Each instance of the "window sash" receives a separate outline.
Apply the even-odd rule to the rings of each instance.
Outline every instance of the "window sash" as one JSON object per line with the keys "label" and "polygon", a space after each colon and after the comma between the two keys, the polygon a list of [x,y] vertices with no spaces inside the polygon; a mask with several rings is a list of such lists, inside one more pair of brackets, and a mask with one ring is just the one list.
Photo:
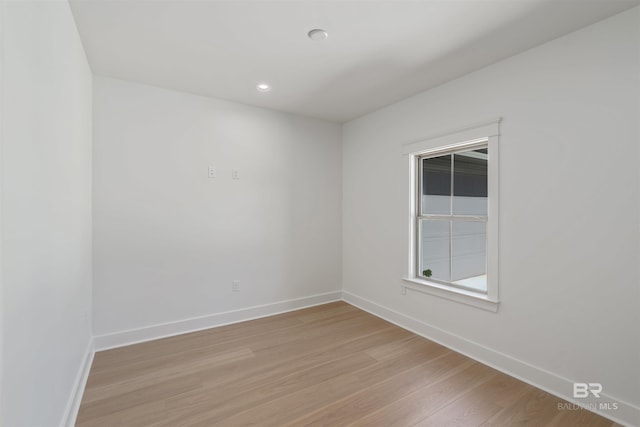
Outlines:
{"label": "window sash", "polygon": [[[488,216],[478,216],[442,215],[417,216],[415,223],[416,236],[415,241],[416,246],[414,252],[416,256],[414,264],[415,268],[414,273],[415,277],[422,277],[421,270],[422,247],[421,242],[422,242],[420,230],[420,221],[427,220],[434,220],[449,221],[449,276],[452,277],[453,259],[453,222],[457,220],[464,221],[483,222],[488,224]],[[484,295],[488,295],[488,282],[485,291],[480,291],[476,288],[473,288],[447,281],[429,277],[428,281],[437,283],[443,285],[465,290]],[[488,242],[485,238],[485,247],[488,247]]]}
{"label": "window sash", "polygon": [[[484,138],[465,144],[457,148],[446,148],[415,157],[417,172],[416,176],[417,180],[416,191],[416,213],[414,217],[415,243],[414,251],[415,255],[414,263],[415,267],[414,273],[415,277],[422,277],[421,273],[422,241],[420,233],[420,221],[427,220],[433,220],[450,221],[449,246],[449,268],[451,273],[453,253],[452,255],[453,247],[452,242],[453,236],[451,228],[454,221],[471,221],[488,223],[488,215],[459,215],[453,214],[454,189],[454,154],[469,151],[489,148],[488,138]],[[423,214],[423,159],[452,155],[451,177],[450,181],[451,185],[450,198],[450,210],[451,214]],[[442,285],[465,290],[484,295],[488,294],[489,288],[488,283],[485,291],[481,291],[451,282],[432,278],[428,278],[429,281]],[[488,246],[488,234],[484,244]]]}
{"label": "window sash", "polygon": [[418,155],[415,157],[417,172],[416,199],[416,214],[419,216],[428,216],[433,214],[423,214],[423,200],[422,196],[423,188],[423,160],[438,157],[449,155],[452,155],[450,189],[450,211],[453,216],[454,190],[454,179],[455,173],[454,154],[481,149],[489,149],[489,142],[488,138],[483,138],[466,143],[456,148],[445,148],[433,151],[426,154]]}

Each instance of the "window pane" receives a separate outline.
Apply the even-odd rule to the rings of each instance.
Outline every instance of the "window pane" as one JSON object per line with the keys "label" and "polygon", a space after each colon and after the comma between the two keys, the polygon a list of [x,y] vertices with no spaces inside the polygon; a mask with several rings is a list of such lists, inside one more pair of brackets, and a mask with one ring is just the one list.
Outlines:
{"label": "window pane", "polygon": [[422,214],[451,214],[451,155],[422,159]]}
{"label": "window pane", "polygon": [[480,149],[454,154],[454,178],[453,189],[454,193],[453,208],[453,213],[457,215],[487,215],[487,197],[488,191],[487,168],[488,156],[485,149]]}
{"label": "window pane", "polygon": [[424,276],[424,270],[431,270],[431,276],[426,274],[427,277],[444,281],[450,281],[450,276],[449,272],[450,268],[449,258],[450,254],[450,221],[436,220],[421,220],[419,241],[420,247],[419,253],[420,255],[418,276]]}
{"label": "window pane", "polygon": [[453,221],[452,228],[452,282],[459,285],[485,292],[486,288],[486,222],[460,221]]}

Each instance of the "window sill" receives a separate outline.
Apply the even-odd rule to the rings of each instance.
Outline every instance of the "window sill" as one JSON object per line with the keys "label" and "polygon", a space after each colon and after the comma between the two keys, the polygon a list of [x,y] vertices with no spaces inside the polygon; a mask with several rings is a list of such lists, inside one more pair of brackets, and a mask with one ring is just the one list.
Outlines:
{"label": "window sill", "polygon": [[488,311],[494,312],[498,312],[499,301],[490,299],[486,295],[460,289],[449,287],[418,278],[410,277],[404,277],[402,281],[406,282],[402,285],[403,293],[408,289],[443,298],[453,301],[458,302]]}

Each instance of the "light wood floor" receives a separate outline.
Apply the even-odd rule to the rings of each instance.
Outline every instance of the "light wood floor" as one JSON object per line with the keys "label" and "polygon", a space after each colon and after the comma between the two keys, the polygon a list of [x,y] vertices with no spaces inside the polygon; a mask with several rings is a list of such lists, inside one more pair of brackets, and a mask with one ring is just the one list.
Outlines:
{"label": "light wood floor", "polygon": [[430,341],[411,333],[342,302],[337,302],[266,318],[96,353],[77,420],[77,426],[133,427],[138,426],[170,427],[187,426],[409,426],[613,426],[612,422],[585,410],[558,410],[558,404],[566,402]]}

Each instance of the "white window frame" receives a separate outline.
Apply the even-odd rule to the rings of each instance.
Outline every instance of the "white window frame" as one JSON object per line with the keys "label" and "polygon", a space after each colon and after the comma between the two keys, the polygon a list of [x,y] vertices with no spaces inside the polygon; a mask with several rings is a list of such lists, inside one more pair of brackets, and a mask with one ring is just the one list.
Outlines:
{"label": "white window frame", "polygon": [[[408,274],[403,278],[402,293],[408,289],[444,298],[497,313],[499,305],[498,293],[499,287],[499,249],[499,127],[501,118],[446,133],[420,141],[403,145],[403,154],[408,157],[410,174],[410,184],[409,253]],[[446,155],[468,149],[487,147],[489,152],[488,171],[488,193],[487,238],[487,293],[469,290],[426,278],[418,274],[418,221],[420,216],[419,207],[418,181],[420,177],[418,159],[424,156]]]}

